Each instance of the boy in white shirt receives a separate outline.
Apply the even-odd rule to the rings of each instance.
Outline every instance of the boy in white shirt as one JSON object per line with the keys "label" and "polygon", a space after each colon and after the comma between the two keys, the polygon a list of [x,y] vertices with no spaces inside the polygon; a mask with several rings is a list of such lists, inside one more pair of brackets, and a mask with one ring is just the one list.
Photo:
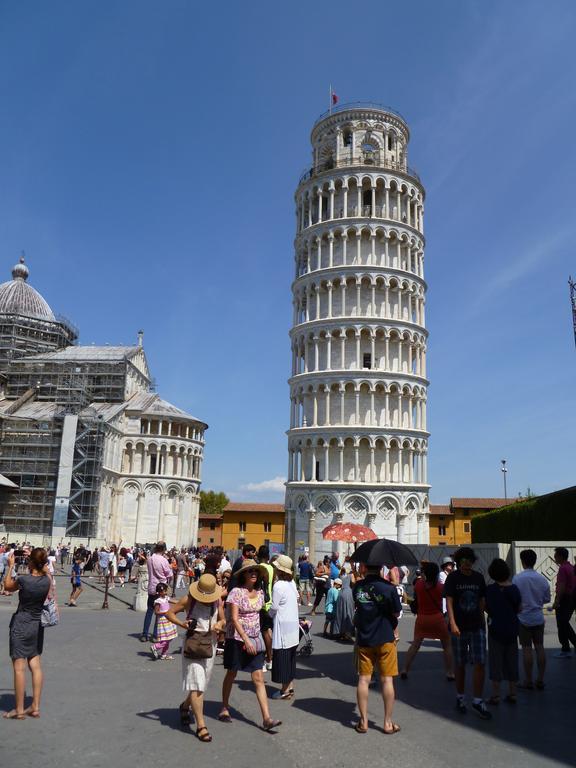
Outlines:
{"label": "boy in white shirt", "polygon": [[525,677],[524,682],[519,687],[530,690],[534,688],[534,684],[532,680],[533,664],[532,643],[535,650],[538,673],[535,685],[539,689],[544,689],[544,675],[546,663],[546,658],[544,650],[544,631],[545,621],[543,611],[543,605],[551,601],[550,586],[545,576],[533,570],[537,557],[536,552],[531,549],[520,551],[520,559],[524,570],[513,577],[513,582],[519,589],[521,596],[521,609],[518,615],[519,623],[519,638],[522,649]]}

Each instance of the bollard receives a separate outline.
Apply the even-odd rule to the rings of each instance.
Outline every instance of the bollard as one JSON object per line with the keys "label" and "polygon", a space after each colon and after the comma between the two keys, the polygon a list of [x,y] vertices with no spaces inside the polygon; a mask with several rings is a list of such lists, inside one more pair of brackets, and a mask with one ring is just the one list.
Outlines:
{"label": "bollard", "polygon": [[133,605],[133,609],[137,611],[147,611],[148,591],[148,569],[146,564],[138,565],[137,574],[137,589]]}

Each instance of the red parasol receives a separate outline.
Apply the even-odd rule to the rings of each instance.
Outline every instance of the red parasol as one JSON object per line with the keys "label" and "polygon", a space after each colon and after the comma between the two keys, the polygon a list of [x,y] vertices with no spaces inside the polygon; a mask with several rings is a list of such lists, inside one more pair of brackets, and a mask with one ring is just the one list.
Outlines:
{"label": "red parasol", "polygon": [[369,528],[358,524],[344,522],[332,524],[323,529],[322,536],[325,539],[351,543],[363,542],[379,538],[376,533]]}

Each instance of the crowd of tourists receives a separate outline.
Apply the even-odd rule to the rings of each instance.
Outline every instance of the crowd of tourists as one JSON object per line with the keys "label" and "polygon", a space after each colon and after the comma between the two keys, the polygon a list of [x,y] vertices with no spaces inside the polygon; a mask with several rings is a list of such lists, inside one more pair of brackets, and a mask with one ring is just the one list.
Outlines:
{"label": "crowd of tourists", "polygon": [[[202,709],[217,655],[221,654],[225,671],[218,719],[225,724],[234,721],[231,701],[238,672],[249,673],[261,715],[261,729],[274,733],[282,725],[277,711],[271,712],[265,681],[267,672],[276,686],[271,699],[289,702],[296,694],[296,658],[301,639],[310,627],[304,614],[317,615],[323,607],[325,637],[354,644],[353,658],[358,676],[357,699],[359,717],[354,727],[359,735],[368,732],[368,690],[375,669],[379,675],[384,709],[383,733],[393,735],[401,730],[394,720],[394,677],[406,681],[412,675],[419,649],[426,638],[441,641],[445,679],[455,685],[456,711],[466,715],[466,671],[471,665],[472,711],[486,721],[501,702],[516,706],[518,688],[531,691],[545,688],[544,609],[551,599],[549,581],[535,570],[536,553],[529,548],[519,553],[523,570],[512,578],[507,562],[496,557],[488,567],[489,585],[477,569],[474,549],[463,546],[439,565],[424,561],[413,575],[407,567],[371,566],[334,553],[313,566],[305,554],[296,564],[285,554],[271,556],[267,547],[246,545],[233,563],[220,547],[202,552],[191,550],[169,550],[160,542],[150,550],[112,545],[98,550],[66,552],[71,559],[71,606],[78,599],[91,557],[101,576],[112,579],[114,557],[117,570],[112,580],[130,580],[134,562],[146,567],[148,600],[140,638],[157,661],[171,661],[170,643],[178,638],[178,628],[185,630],[181,647],[183,700],[178,707],[181,725],[193,725],[201,743],[213,740]],[[18,594],[18,608],[10,623],[10,653],[14,668],[15,708],[3,716],[10,719],[40,716],[42,673],[40,662],[44,632],[42,615],[53,591],[55,562],[63,563],[62,551],[0,545],[0,573],[3,591]],[[556,547],[555,560],[558,566],[554,604],[560,647],[557,658],[569,659],[576,644],[576,634],[570,623],[576,599],[576,573],[565,547]],[[398,663],[399,620],[404,609],[415,613],[414,634],[400,670]],[[33,698],[29,708],[24,706],[26,666],[32,674]],[[486,664],[491,687],[489,697],[484,697]],[[16,562],[23,557],[27,573]]]}

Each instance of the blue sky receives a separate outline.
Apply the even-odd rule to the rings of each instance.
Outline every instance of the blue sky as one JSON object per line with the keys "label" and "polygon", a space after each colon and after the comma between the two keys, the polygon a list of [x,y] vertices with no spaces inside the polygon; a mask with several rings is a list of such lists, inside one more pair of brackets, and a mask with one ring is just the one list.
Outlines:
{"label": "blue sky", "polygon": [[294,224],[293,196],[300,172],[310,162],[309,135],[314,120],[326,109],[330,82],[343,102],[369,98],[401,111],[411,127],[410,164],[418,170],[428,191],[425,216],[427,302],[431,500],[442,504],[451,496],[501,496],[500,458],[508,459],[510,494],[530,488],[539,493],[574,484],[576,359],[567,289],[567,275],[576,273],[574,194],[576,93],[573,37],[576,9],[571,1],[415,0],[409,3],[290,2],[207,3],[179,0],[147,0],[4,3],[0,3],[0,264],[5,277],[24,248],[34,284],[54,308],[80,326],[82,343],[131,343],[142,326],[148,358],[163,396],[208,422],[204,484],[238,499],[279,501],[287,464],[288,388]]}

